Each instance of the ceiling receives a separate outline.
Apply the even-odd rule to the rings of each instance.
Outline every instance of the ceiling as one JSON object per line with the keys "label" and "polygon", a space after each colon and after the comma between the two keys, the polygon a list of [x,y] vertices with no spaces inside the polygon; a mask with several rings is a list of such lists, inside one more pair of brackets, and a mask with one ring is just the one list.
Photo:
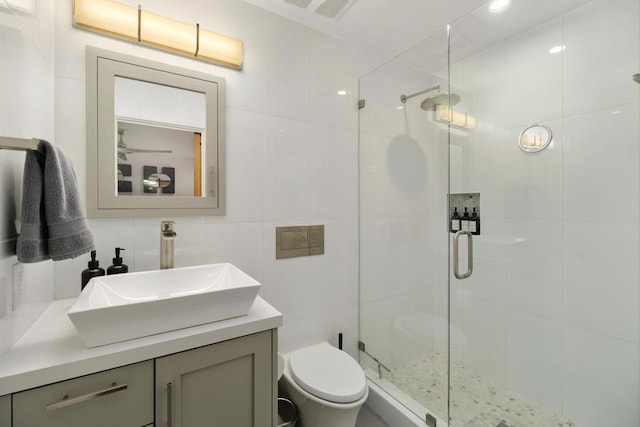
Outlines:
{"label": "ceiling", "polygon": [[244,0],[250,3],[340,39],[346,40],[384,55],[394,57],[422,41],[436,31],[444,29],[448,23],[482,5],[486,0]]}
{"label": "ceiling", "polygon": [[459,59],[507,39],[532,27],[549,22],[565,13],[589,2],[589,0],[512,0],[510,6],[502,13],[490,13],[488,0],[244,0],[250,3],[335,37],[369,49],[377,53],[402,60],[426,71],[441,70],[446,64],[446,25],[452,23],[451,45],[452,59]]}

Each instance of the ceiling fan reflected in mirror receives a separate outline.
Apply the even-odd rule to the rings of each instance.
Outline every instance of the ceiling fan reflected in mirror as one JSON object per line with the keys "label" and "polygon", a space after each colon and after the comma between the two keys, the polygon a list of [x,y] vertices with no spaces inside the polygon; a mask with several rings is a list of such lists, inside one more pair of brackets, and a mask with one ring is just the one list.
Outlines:
{"label": "ceiling fan reflected in mirror", "polygon": [[118,145],[117,143],[118,158],[124,161],[128,161],[127,156],[129,154],[142,153],[172,153],[172,150],[165,150],[143,149],[128,147],[124,140],[124,136],[127,132],[127,130],[122,128],[118,128]]}

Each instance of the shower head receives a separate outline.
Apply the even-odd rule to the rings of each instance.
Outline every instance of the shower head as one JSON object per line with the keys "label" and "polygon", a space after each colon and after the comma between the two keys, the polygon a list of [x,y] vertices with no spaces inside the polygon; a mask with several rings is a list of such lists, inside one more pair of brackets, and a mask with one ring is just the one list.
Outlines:
{"label": "shower head", "polygon": [[640,83],[640,73],[633,75],[633,79],[636,83]]}
{"label": "shower head", "polygon": [[445,93],[443,93],[427,98],[422,101],[420,105],[421,109],[428,111],[434,111],[437,105],[445,105],[452,106],[457,104],[460,100],[460,96],[453,93],[449,94]]}

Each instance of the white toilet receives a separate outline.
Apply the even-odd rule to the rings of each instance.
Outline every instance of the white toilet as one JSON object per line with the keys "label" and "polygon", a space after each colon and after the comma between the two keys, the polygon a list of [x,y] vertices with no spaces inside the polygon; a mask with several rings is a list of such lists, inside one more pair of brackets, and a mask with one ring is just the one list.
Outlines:
{"label": "white toilet", "polygon": [[368,397],[368,387],[365,375],[357,362],[349,355],[325,342],[300,349],[284,355],[284,372],[280,383],[283,390],[296,405],[301,423],[301,427],[354,427],[360,409]]}

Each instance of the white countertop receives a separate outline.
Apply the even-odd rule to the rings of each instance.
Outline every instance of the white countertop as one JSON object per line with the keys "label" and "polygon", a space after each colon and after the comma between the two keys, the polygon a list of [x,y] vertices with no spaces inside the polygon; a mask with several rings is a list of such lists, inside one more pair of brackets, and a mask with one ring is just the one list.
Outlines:
{"label": "white countertop", "polygon": [[170,354],[282,326],[282,314],[261,298],[257,297],[248,315],[217,322],[93,348],[87,348],[67,316],[67,312],[76,300],[74,299],[55,301],[13,347],[0,357],[0,396],[60,381]]}

